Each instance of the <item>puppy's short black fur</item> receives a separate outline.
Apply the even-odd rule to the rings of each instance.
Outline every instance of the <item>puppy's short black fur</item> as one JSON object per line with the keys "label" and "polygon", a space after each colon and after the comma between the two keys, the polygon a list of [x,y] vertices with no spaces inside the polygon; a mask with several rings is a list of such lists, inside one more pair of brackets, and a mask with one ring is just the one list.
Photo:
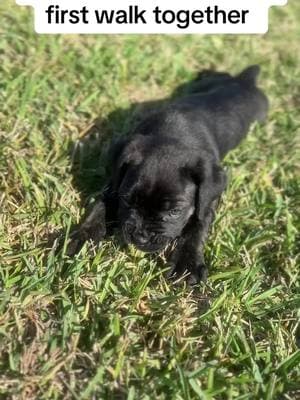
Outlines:
{"label": "puppy's short black fur", "polygon": [[80,225],[71,235],[71,241],[68,248],[69,255],[77,252],[86,240],[91,239],[96,243],[102,240],[106,233],[106,227],[116,222],[121,229],[126,242],[132,243],[138,248],[146,252],[156,252],[162,250],[171,242],[175,241],[176,245],[169,261],[172,267],[172,274],[178,276],[188,271],[188,283],[193,284],[206,279],[207,271],[203,256],[203,247],[219,199],[226,185],[226,177],[220,162],[227,152],[235,147],[245,137],[253,121],[262,121],[266,118],[268,107],[267,97],[256,86],[256,81],[259,71],[259,66],[251,66],[234,78],[226,73],[209,73],[195,85],[194,92],[172,102],[144,118],[129,136],[117,142],[112,149],[112,159],[113,173],[101,199],[97,200]]}

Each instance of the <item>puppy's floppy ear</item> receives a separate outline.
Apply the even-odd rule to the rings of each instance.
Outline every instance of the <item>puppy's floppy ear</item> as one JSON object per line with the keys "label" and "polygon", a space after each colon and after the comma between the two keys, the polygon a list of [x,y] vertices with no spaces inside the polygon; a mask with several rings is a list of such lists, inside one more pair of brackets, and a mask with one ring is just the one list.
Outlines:
{"label": "puppy's floppy ear", "polygon": [[210,206],[213,201],[220,197],[226,186],[227,181],[225,172],[217,162],[210,160],[200,160],[197,164],[192,170],[192,177],[197,186],[198,186],[196,198],[196,214],[199,220],[203,220]]}
{"label": "puppy's floppy ear", "polygon": [[112,165],[113,169],[112,174],[112,185],[114,190],[118,189],[124,177],[129,165],[139,165],[142,160],[141,147],[139,144],[138,137],[133,140],[129,138],[122,138],[113,144],[110,150],[111,160]]}

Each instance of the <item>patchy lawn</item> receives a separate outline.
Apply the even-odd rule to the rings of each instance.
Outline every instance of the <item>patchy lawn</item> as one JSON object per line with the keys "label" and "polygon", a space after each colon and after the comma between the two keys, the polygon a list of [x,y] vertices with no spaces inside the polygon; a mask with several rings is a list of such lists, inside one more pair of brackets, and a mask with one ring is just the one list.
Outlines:
{"label": "patchy lawn", "polygon": [[[287,7],[271,9],[271,31],[265,36],[41,36],[34,34],[32,9],[15,6],[13,0],[2,0],[0,7],[0,270],[0,399],[127,399],[131,400],[174,399],[300,399],[300,336],[297,326],[300,317],[299,270],[299,222],[300,192],[299,169],[300,87],[300,3],[296,0],[290,0]],[[272,102],[267,125],[254,127],[246,140],[226,158],[225,164],[231,178],[218,213],[206,251],[206,258],[211,267],[208,284],[196,287],[193,292],[181,285],[175,287],[164,279],[162,260],[120,246],[117,240],[107,241],[98,251],[87,245],[73,260],[63,254],[54,254],[48,240],[61,230],[66,234],[71,224],[79,220],[83,202],[102,188],[104,170],[104,149],[112,133],[126,132],[138,103],[168,96],[181,84],[193,78],[200,69],[213,67],[236,73],[254,62],[262,66],[260,82]],[[94,127],[95,133],[72,161],[72,146],[95,118],[106,121]]]}

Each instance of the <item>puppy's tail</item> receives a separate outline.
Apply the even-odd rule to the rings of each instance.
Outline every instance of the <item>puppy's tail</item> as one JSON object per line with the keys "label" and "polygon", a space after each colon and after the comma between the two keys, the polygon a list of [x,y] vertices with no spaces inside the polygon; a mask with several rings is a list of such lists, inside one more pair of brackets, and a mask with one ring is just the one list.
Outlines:
{"label": "puppy's tail", "polygon": [[260,72],[260,67],[257,65],[253,65],[248,67],[240,73],[237,77],[240,80],[249,85],[256,85],[257,79]]}

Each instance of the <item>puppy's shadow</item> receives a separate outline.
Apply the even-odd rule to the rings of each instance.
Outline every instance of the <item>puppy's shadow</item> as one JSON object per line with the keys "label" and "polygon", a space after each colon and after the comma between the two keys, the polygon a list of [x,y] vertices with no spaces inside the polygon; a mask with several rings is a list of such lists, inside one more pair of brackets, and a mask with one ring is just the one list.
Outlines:
{"label": "puppy's shadow", "polygon": [[101,194],[102,189],[111,173],[112,166],[109,160],[109,147],[120,138],[129,134],[139,122],[146,116],[167,105],[176,99],[190,94],[203,92],[204,93],[213,90],[231,76],[228,74],[211,70],[202,70],[193,80],[178,86],[169,97],[153,101],[134,103],[127,109],[119,108],[115,110],[104,118],[97,118],[81,133],[78,140],[70,145],[71,172],[73,177],[72,182],[74,187],[80,194],[82,206],[86,206],[92,198],[96,197]]}

